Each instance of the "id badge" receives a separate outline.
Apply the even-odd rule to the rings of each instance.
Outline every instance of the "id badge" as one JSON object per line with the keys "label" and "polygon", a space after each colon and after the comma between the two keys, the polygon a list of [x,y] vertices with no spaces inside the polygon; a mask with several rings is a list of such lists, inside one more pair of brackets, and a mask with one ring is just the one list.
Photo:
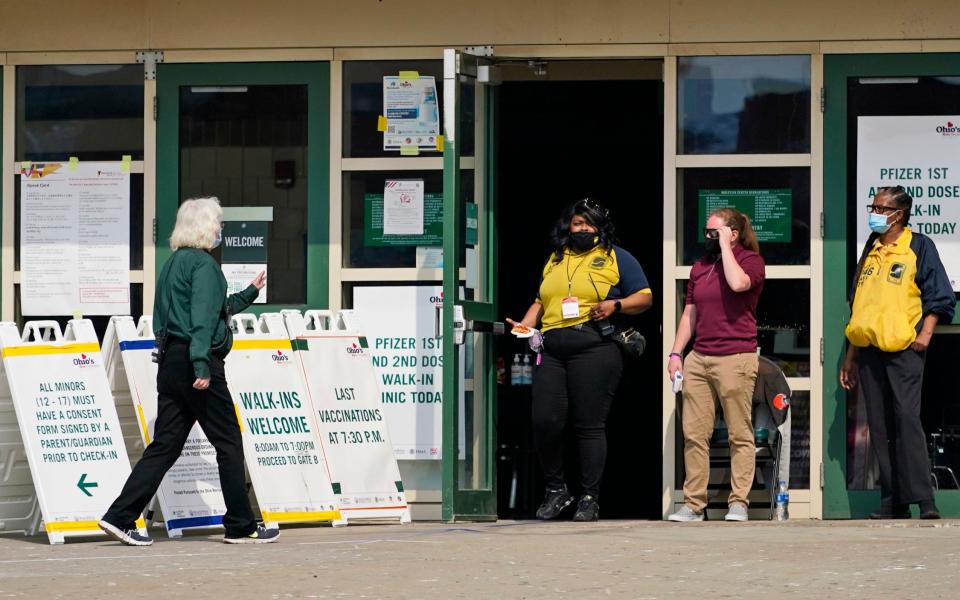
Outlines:
{"label": "id badge", "polygon": [[579,318],[580,314],[579,299],[576,297],[566,297],[562,299],[562,317],[565,319],[574,319]]}

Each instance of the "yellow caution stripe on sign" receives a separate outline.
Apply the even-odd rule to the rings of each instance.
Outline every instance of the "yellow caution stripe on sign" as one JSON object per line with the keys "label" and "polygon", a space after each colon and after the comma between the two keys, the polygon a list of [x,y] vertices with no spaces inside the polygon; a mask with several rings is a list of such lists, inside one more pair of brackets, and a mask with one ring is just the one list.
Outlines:
{"label": "yellow caution stripe on sign", "polygon": [[[101,532],[97,521],[76,521],[74,522],[51,522],[45,523],[44,527],[47,532],[75,532],[82,531]],[[144,519],[141,518],[136,521],[137,528],[146,528]]]}
{"label": "yellow caution stripe on sign", "polygon": [[247,340],[234,340],[232,347],[233,350],[246,350],[261,349],[272,350],[285,349],[290,350],[292,348],[290,339],[276,339],[272,340],[252,339]]}
{"label": "yellow caution stripe on sign", "polygon": [[2,349],[2,357],[24,356],[47,355],[65,354],[88,353],[95,353],[100,352],[100,347],[98,343],[94,342],[88,342],[84,343],[80,343],[61,345],[41,345],[19,346],[7,346]]}
{"label": "yellow caution stripe on sign", "polygon": [[332,511],[296,512],[274,512],[262,511],[262,517],[263,521],[280,523],[299,522],[322,521],[338,521],[343,519],[339,510]]}
{"label": "yellow caution stripe on sign", "polygon": [[234,404],[235,412],[237,420],[241,433],[241,435],[244,431],[243,422],[240,414],[239,407],[235,402]]}
{"label": "yellow caution stripe on sign", "polygon": [[136,407],[137,411],[138,419],[145,439],[146,445],[149,445],[151,442],[150,436],[146,420],[143,412],[142,405],[138,404]]}

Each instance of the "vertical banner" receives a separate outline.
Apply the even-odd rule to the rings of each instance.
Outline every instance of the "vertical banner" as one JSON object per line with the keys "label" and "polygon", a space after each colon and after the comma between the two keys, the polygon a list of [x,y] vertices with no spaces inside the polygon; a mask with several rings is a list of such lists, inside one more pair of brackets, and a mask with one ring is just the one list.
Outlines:
{"label": "vertical banner", "polygon": [[308,393],[314,409],[321,441],[329,463],[331,481],[343,514],[346,520],[369,518],[399,517],[402,522],[410,522],[410,516],[398,465],[395,457],[366,338],[353,321],[351,311],[343,311],[335,315],[327,311],[307,311],[306,315],[295,311],[285,311],[283,315],[297,358],[305,377]]}
{"label": "vertical banner", "polygon": [[[220,527],[226,510],[222,494],[215,449],[206,437],[199,424],[195,423],[187,439],[180,457],[165,476],[156,494],[169,537],[180,537],[185,529]],[[121,386],[128,386],[136,415],[140,433],[145,446],[151,444],[157,413],[157,364],[153,362],[154,337],[150,317],[142,317],[138,327],[130,316],[111,318],[104,337],[103,351],[108,378],[113,383],[113,392],[121,392]]]}
{"label": "vertical banner", "polygon": [[306,390],[300,364],[294,359],[291,341],[279,313],[267,313],[258,318],[247,313],[233,317],[234,338],[233,347],[225,362],[226,376],[235,405],[243,437],[245,458],[264,521],[272,524],[290,522],[329,521],[343,525],[343,518],[337,507],[328,464],[320,442],[315,416]]}
{"label": "vertical banner", "polygon": [[935,243],[955,292],[960,291],[960,237],[956,228],[960,222],[960,114],[943,116],[875,116],[858,118],[857,153],[857,191],[855,202],[858,242],[856,250],[857,257],[870,233],[867,224],[866,204],[871,204],[878,187],[902,185],[914,199],[909,226],[914,231],[929,236]]}
{"label": "vertical banner", "polygon": [[[27,322],[22,337],[14,323],[0,323],[0,349],[4,371],[8,381],[46,530],[51,543],[62,543],[66,536],[101,535],[98,521],[118,494],[130,472],[130,466],[96,334],[90,320],[71,320],[63,334],[55,321]],[[144,528],[142,519],[136,524]]]}
{"label": "vertical banner", "polygon": [[442,338],[436,334],[437,307],[442,306],[442,288],[438,286],[400,286],[394,287],[364,286],[354,288],[353,307],[362,319],[362,324],[370,342],[371,359],[377,376],[383,410],[390,428],[390,435],[397,459],[439,459],[442,436]]}
{"label": "vertical banner", "polygon": [[34,316],[83,314],[94,315],[121,315],[130,313],[130,172],[117,162],[80,162],[76,163],[24,163],[20,171],[20,215],[21,291],[22,314]]}

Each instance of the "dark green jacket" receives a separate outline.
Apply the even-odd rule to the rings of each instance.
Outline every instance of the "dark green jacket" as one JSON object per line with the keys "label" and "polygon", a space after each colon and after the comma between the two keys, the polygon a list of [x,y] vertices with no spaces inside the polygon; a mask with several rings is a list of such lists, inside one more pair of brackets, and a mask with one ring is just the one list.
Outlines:
{"label": "dark green jacket", "polygon": [[[159,276],[155,296],[153,319],[154,333],[165,330],[169,336],[176,337],[189,343],[189,355],[197,378],[206,378],[210,376],[209,364],[211,349],[224,344],[228,335],[225,314],[233,315],[246,309],[260,293],[253,284],[240,292],[226,297],[227,284],[219,265],[208,252],[194,248],[180,248],[166,262]],[[224,357],[230,348],[224,348],[220,355]]]}

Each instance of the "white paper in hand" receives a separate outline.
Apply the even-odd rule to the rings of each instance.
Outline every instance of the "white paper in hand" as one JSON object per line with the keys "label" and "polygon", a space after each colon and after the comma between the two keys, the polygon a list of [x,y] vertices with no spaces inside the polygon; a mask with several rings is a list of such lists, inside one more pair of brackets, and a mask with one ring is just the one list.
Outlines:
{"label": "white paper in hand", "polygon": [[683,377],[682,372],[678,370],[675,374],[673,380],[672,389],[674,394],[681,392],[682,388]]}

